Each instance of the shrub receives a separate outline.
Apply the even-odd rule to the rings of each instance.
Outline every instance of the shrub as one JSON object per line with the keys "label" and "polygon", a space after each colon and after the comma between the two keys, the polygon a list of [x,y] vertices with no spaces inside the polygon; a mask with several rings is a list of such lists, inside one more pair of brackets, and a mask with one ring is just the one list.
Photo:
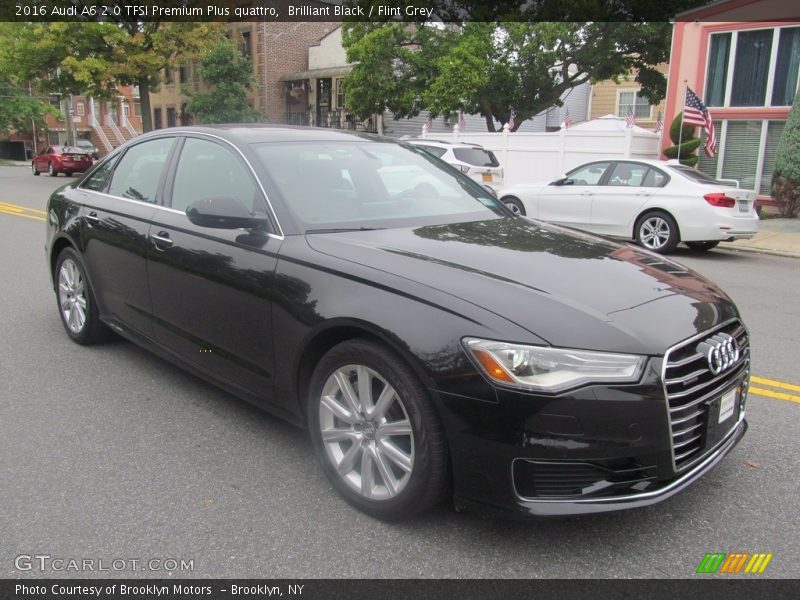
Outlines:
{"label": "shrub", "polygon": [[689,166],[695,166],[698,160],[697,156],[693,154],[701,142],[700,138],[694,137],[695,125],[685,125],[681,126],[683,113],[681,111],[673,120],[669,129],[670,138],[674,145],[664,149],[663,153],[670,159],[678,158],[682,164]]}
{"label": "shrub", "polygon": [[800,91],[795,99],[777,148],[775,166],[771,186],[772,195],[782,216],[789,217],[796,217],[800,211],[800,108]]}

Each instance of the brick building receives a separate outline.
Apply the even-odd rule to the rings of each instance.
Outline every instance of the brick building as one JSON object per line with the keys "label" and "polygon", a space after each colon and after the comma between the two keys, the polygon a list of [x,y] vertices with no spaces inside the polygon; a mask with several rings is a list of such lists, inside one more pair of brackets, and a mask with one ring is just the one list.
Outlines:
{"label": "brick building", "polygon": [[[243,22],[228,24],[229,36],[252,61],[255,83],[248,97],[248,104],[263,115],[264,120],[271,122],[286,122],[288,106],[308,107],[307,90],[302,90],[302,98],[296,91],[294,96],[289,96],[292,87],[281,79],[287,74],[308,69],[309,48],[318,44],[322,38],[339,27],[339,23],[315,22]],[[203,85],[195,64],[188,64],[179,69],[166,71],[162,75],[163,82],[158,92],[151,92],[150,99],[153,116],[153,127],[157,129],[189,123],[189,117],[184,111],[189,98],[183,93],[187,88],[192,91],[202,90]]]}

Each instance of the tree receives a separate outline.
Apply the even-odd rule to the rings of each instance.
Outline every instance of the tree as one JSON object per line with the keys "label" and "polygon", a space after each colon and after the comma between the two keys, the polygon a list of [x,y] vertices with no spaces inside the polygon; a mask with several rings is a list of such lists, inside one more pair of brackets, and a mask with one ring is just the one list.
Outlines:
{"label": "tree", "polygon": [[786,217],[796,217],[800,211],[800,92],[795,98],[777,148],[775,164],[771,186],[771,192],[781,214]]}
{"label": "tree", "polygon": [[27,131],[31,128],[32,122],[38,126],[42,126],[46,113],[58,114],[57,110],[48,103],[44,103],[26,93],[10,82],[5,80],[0,80],[0,136],[13,131]]}
{"label": "tree", "polygon": [[247,102],[247,92],[251,87],[254,80],[251,60],[240,52],[232,41],[223,38],[203,54],[200,65],[200,73],[205,83],[210,86],[210,90],[191,94],[187,106],[185,110],[201,123],[220,123],[251,122],[258,119],[259,113],[251,108]]}
{"label": "tree", "polygon": [[[117,85],[138,85],[142,104],[143,130],[148,131],[152,129],[149,91],[158,87],[163,69],[173,68],[190,60],[215,39],[222,36],[224,27],[221,23],[106,21],[71,21],[65,22],[15,24],[0,31],[0,60],[11,67],[13,76],[20,81],[36,81],[40,93],[77,94],[106,98],[115,97]],[[121,1],[106,4],[128,4]],[[123,7],[120,15],[126,15]]]}
{"label": "tree", "polygon": [[[59,114],[58,110],[48,103],[41,102],[41,98],[34,95],[34,91],[31,85],[26,85],[12,76],[12,66],[7,61],[2,53],[0,53],[0,136],[13,131],[28,131],[32,125],[42,126],[46,114]],[[8,23],[0,23],[0,43],[10,34],[12,25]]]}
{"label": "tree", "polygon": [[[459,111],[482,115],[490,132],[515,114],[515,130],[524,121],[549,108],[562,105],[561,95],[584,82],[612,79],[635,72],[635,80],[652,103],[657,103],[665,96],[666,78],[655,67],[669,59],[672,26],[665,17],[702,3],[704,0],[664,0],[655,7],[643,7],[621,0],[610,2],[561,1],[519,2],[508,0],[493,3],[445,0],[426,1],[436,12],[429,19],[439,16],[446,20],[459,16],[463,21],[447,24],[390,22],[346,23],[342,37],[348,61],[356,64],[344,82],[349,109],[363,120],[388,108],[398,118],[411,117],[428,108],[435,115],[448,116]],[[368,0],[356,4],[377,4]]]}

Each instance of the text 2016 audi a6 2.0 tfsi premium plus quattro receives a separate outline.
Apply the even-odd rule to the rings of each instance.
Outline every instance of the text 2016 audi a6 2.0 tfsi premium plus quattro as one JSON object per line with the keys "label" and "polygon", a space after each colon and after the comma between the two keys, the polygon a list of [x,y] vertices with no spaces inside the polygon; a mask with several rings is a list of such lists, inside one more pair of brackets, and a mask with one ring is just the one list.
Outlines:
{"label": "text 2016 audi a6 2.0 tfsi premium plus quattro", "polygon": [[259,126],[165,129],[136,138],[104,158],[79,180],[56,191],[49,200],[46,252],[65,332],[79,345],[97,342],[113,331],[212,382],[307,429],[326,476],[347,501],[373,516],[389,519],[411,515],[450,495],[458,505],[479,504],[535,515],[564,515],[645,506],[669,497],[702,476],[735,446],[746,430],[744,414],[749,372],[748,334],[732,301],[712,283],[659,255],[515,216],[479,185],[419,148],[382,139],[319,129]]}

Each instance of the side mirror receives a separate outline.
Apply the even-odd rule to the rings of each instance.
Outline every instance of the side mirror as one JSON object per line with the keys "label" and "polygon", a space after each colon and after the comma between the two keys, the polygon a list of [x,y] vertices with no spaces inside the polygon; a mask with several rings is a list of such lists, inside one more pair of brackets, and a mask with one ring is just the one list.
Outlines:
{"label": "side mirror", "polygon": [[224,229],[252,229],[260,227],[268,222],[265,215],[251,212],[238,198],[223,196],[221,197],[210,197],[201,199],[191,204],[186,210],[186,214],[191,223],[201,227]]}
{"label": "side mirror", "polygon": [[559,179],[558,179],[550,184],[555,186],[572,185],[574,184],[574,180],[567,177],[563,177]]}

